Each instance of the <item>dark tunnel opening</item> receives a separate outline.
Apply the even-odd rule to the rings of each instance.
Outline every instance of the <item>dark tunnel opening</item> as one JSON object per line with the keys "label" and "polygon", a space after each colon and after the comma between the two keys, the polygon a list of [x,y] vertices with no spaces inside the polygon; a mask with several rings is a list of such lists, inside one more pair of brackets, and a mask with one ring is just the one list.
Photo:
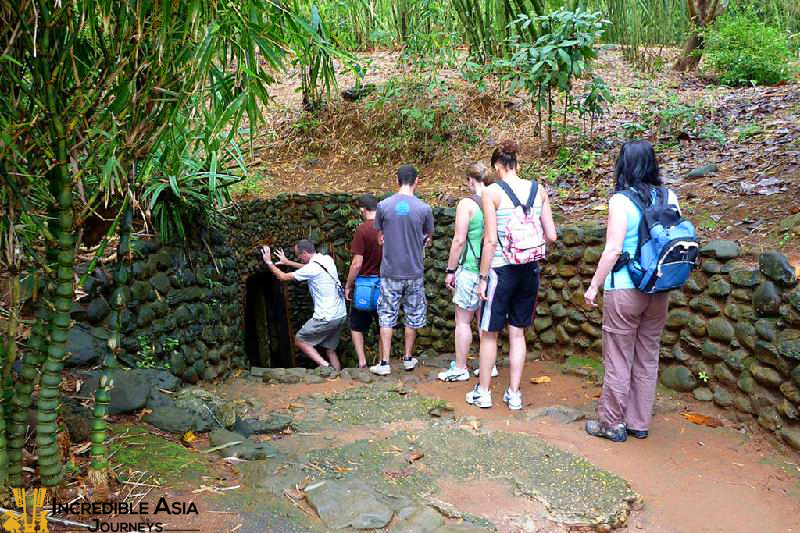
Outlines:
{"label": "dark tunnel opening", "polygon": [[268,272],[252,274],[246,281],[245,308],[245,350],[252,366],[280,368],[295,366],[295,356],[289,329],[286,287]]}

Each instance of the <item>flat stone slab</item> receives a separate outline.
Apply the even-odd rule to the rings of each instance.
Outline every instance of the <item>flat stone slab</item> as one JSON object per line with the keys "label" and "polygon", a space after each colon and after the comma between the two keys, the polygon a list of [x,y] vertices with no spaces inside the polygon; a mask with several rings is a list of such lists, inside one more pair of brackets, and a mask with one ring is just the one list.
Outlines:
{"label": "flat stone slab", "polygon": [[306,488],[306,494],[307,500],[327,526],[334,529],[342,529],[348,527],[356,529],[379,529],[384,527],[393,519],[394,511],[376,498],[375,493],[368,484],[358,479],[346,479],[344,480],[326,480],[315,483]]}
{"label": "flat stone slab", "polygon": [[209,434],[209,440],[213,448],[223,446],[215,452],[224,458],[231,457],[236,457],[241,459],[250,460],[266,459],[278,455],[275,449],[271,444],[264,442],[256,442],[252,441],[240,434],[221,429],[216,429]]}
{"label": "flat stone slab", "polygon": [[[558,449],[535,437],[498,431],[477,433],[460,428],[434,424],[415,437],[415,447],[425,455],[410,466],[401,455],[390,451],[408,449],[408,435],[401,432],[384,441],[356,441],[340,448],[311,451],[308,457],[314,468],[309,473],[322,468],[324,477],[333,477],[345,470],[383,492],[403,494],[422,503],[437,490],[437,479],[448,479],[467,483],[473,479],[504,481],[513,485],[520,493],[541,503],[553,522],[572,526],[603,527],[619,527],[626,524],[631,507],[639,498],[626,481],[593,465],[586,460]],[[458,502],[449,502],[457,507]]]}
{"label": "flat stone slab", "polygon": [[290,414],[278,413],[270,413],[267,417],[237,419],[233,429],[244,436],[271,434],[279,433],[283,431],[291,425],[293,418]]}
{"label": "flat stone slab", "polygon": [[292,426],[296,431],[311,432],[326,428],[346,426],[379,426],[402,420],[429,419],[431,411],[437,408],[443,410],[446,405],[445,401],[419,394],[412,388],[408,388],[394,381],[377,383],[350,388],[338,393],[322,397],[315,395],[299,400],[305,408],[296,414]]}
{"label": "flat stone slab", "polygon": [[586,418],[586,413],[580,410],[574,408],[558,405],[553,405],[534,409],[527,412],[526,416],[531,419],[545,417],[549,417],[563,423],[569,423],[581,420]]}

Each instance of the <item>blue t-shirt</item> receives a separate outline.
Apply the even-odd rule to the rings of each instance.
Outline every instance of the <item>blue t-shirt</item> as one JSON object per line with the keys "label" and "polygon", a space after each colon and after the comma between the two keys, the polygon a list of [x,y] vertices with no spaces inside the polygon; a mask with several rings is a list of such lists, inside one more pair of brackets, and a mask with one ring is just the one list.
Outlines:
{"label": "blue t-shirt", "polygon": [[410,280],[423,278],[424,243],[427,236],[433,234],[433,217],[431,208],[423,201],[412,195],[396,194],[378,203],[375,220],[375,229],[384,233],[383,253],[380,271],[382,277],[400,280]]}
{"label": "blue t-shirt", "polygon": [[[610,200],[609,204],[618,202],[624,206],[627,219],[627,227],[622,249],[623,253],[627,252],[632,257],[635,255],[638,244],[638,230],[641,219],[641,211],[626,195],[615,193]],[[604,285],[604,290],[627,289],[634,289],[636,288],[628,272],[627,267],[624,267],[617,272],[611,272],[606,278]],[[673,191],[669,190],[668,203],[678,206],[677,198]],[[614,287],[612,288],[611,283],[612,275],[614,278]]]}

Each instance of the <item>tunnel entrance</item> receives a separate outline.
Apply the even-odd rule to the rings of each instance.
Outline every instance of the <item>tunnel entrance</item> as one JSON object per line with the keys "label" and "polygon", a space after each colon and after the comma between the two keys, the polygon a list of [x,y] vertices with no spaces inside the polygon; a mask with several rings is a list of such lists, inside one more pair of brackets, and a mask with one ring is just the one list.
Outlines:
{"label": "tunnel entrance", "polygon": [[295,355],[289,329],[286,286],[268,272],[252,274],[246,281],[245,308],[245,350],[252,366],[282,368],[295,366]]}

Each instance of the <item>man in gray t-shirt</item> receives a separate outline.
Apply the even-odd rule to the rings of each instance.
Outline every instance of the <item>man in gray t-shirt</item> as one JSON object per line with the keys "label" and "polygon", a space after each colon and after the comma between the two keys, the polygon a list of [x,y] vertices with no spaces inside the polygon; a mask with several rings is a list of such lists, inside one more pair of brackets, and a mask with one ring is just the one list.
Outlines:
{"label": "man in gray t-shirt", "polygon": [[383,244],[383,253],[381,267],[381,291],[378,303],[378,314],[380,329],[380,342],[381,362],[369,369],[375,374],[388,375],[391,371],[389,364],[393,329],[396,325],[401,303],[404,311],[405,341],[403,365],[406,370],[413,370],[418,362],[413,356],[416,331],[426,325],[427,302],[424,291],[424,245],[431,242],[433,231],[433,217],[431,208],[414,195],[417,185],[417,172],[411,165],[402,165],[397,172],[399,188],[398,193],[378,203],[375,225]]}

